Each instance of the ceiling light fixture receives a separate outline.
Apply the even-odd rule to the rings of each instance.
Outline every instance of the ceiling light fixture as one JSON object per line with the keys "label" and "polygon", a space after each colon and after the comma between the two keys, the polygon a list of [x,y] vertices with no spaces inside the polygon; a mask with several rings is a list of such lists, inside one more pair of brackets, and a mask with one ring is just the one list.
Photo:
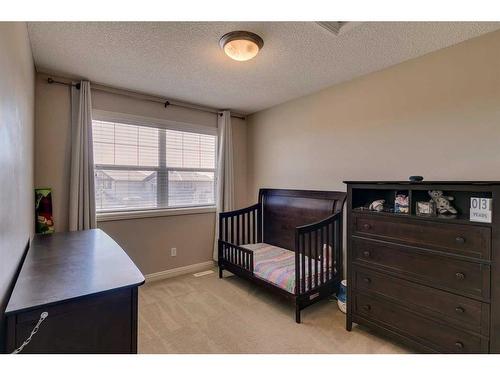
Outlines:
{"label": "ceiling light fixture", "polygon": [[262,38],[256,34],[246,31],[233,31],[222,36],[219,42],[220,46],[229,57],[237,61],[246,61],[251,59],[256,56],[258,52],[262,49],[264,42]]}

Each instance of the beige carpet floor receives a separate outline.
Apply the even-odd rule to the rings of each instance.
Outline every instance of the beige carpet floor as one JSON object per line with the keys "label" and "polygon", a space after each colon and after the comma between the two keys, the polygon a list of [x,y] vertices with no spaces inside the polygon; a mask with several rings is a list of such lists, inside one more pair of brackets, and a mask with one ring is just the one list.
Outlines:
{"label": "beige carpet floor", "polygon": [[377,335],[362,327],[355,326],[351,332],[345,331],[345,315],[339,311],[335,301],[324,300],[302,311],[302,324],[296,324],[294,318],[294,308],[288,302],[249,282],[226,272],[224,279],[220,280],[215,273],[197,278],[190,275],[149,283],[140,288],[139,297],[139,330],[138,349],[140,353],[408,353],[408,349]]}

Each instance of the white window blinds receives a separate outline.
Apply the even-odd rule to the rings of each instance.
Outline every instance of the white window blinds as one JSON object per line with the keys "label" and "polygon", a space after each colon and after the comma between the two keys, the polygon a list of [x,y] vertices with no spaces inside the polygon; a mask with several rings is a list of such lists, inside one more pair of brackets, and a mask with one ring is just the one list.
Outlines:
{"label": "white window blinds", "polygon": [[95,120],[93,124],[94,158],[95,166],[96,206],[98,212],[122,211],[181,207],[208,206],[215,204],[216,136],[154,127]]}

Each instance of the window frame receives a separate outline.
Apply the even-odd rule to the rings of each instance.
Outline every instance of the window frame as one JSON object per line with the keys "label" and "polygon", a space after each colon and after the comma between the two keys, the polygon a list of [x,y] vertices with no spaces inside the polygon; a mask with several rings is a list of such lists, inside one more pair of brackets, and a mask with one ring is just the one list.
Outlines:
{"label": "window frame", "polygon": [[[162,178],[164,181],[164,189],[157,188],[157,199],[163,198],[168,199],[168,173],[173,171],[184,172],[196,171],[197,172],[209,172],[214,173],[214,199],[213,204],[202,204],[192,205],[148,208],[146,207],[138,208],[96,210],[96,216],[98,221],[106,221],[165,216],[205,213],[211,213],[216,211],[217,178],[218,162],[217,152],[218,148],[218,133],[217,128],[208,126],[176,121],[146,117],[94,109],[92,113],[92,120],[125,124],[128,125],[148,127],[158,129],[178,131],[206,135],[210,135],[215,137],[215,155],[214,168],[201,168],[167,167],[166,164],[162,164],[162,160],[166,160],[166,147],[160,147],[158,151],[159,162],[158,166],[113,165],[107,164],[99,164],[93,163],[94,173],[98,170],[143,171],[153,171],[157,173],[158,187],[160,187]],[[162,136],[166,134],[160,132],[160,140]]]}

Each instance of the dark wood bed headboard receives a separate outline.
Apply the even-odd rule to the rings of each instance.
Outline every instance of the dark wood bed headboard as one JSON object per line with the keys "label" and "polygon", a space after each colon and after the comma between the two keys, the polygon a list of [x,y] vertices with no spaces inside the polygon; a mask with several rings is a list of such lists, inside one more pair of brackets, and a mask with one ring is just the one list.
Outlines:
{"label": "dark wood bed headboard", "polygon": [[313,223],[322,220],[335,213],[341,211],[346,197],[346,192],[330,191],[296,190],[279,189],[260,189],[259,194],[259,202],[262,206],[263,226],[263,242],[276,246],[295,251],[295,227]]}

